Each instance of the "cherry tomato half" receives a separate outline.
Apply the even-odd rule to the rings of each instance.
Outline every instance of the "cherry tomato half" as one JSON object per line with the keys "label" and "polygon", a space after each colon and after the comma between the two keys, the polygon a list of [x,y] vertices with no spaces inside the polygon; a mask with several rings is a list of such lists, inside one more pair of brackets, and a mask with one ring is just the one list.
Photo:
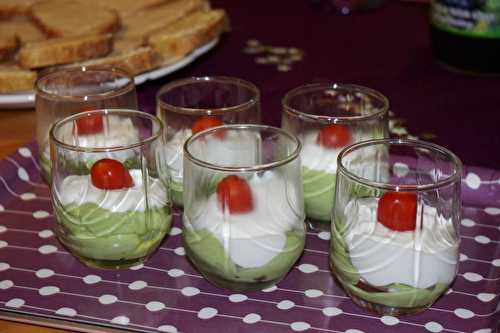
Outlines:
{"label": "cherry tomato half", "polygon": [[416,194],[407,192],[387,192],[383,194],[378,203],[377,216],[378,221],[388,228],[397,231],[410,231],[415,230],[416,225],[417,205],[417,198]]}
{"label": "cherry tomato half", "polygon": [[327,148],[337,149],[345,146],[351,143],[352,139],[351,133],[348,127],[341,125],[331,124],[321,128],[320,132],[318,134],[316,142],[321,145]]}
{"label": "cherry tomato half", "polygon": [[103,131],[103,118],[101,114],[91,114],[81,117],[76,120],[76,124],[78,132],[78,134],[84,135],[93,134],[99,133]]}
{"label": "cherry tomato half", "polygon": [[93,185],[98,188],[108,190],[120,189],[133,187],[134,183],[132,178],[128,170],[124,167],[122,163],[116,160],[110,159],[101,159],[93,164],[91,171],[91,180]]}
{"label": "cherry tomato half", "polygon": [[230,213],[243,213],[251,211],[253,208],[253,200],[250,187],[245,179],[235,175],[231,175],[224,178],[217,186],[217,197],[220,205],[223,210],[228,209]]}
{"label": "cherry tomato half", "polygon": [[[203,116],[194,122],[192,126],[192,133],[194,134],[203,130],[214,127],[224,125],[223,120],[222,122],[219,118],[212,116]],[[220,139],[224,139],[225,135],[225,131],[217,131],[215,135],[216,137]]]}

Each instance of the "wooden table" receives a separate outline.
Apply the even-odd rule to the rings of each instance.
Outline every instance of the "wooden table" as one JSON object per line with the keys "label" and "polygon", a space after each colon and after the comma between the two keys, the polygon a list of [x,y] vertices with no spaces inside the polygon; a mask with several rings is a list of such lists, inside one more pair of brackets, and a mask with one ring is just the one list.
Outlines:
{"label": "wooden table", "polygon": [[[0,159],[12,153],[20,146],[32,142],[35,138],[35,128],[36,124],[35,117],[35,112],[31,109],[16,111],[0,110]],[[5,333],[59,333],[70,332],[65,330],[54,329],[8,321],[0,320],[0,332]]]}

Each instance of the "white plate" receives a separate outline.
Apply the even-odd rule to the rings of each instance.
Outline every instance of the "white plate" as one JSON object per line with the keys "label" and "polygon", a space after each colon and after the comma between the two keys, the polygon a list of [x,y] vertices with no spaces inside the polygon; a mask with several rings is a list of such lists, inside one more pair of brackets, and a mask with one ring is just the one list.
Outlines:
{"label": "white plate", "polygon": [[[135,76],[134,80],[136,85],[139,85],[149,80],[153,80],[165,76],[182,68],[194,61],[197,58],[210,50],[218,43],[219,39],[216,39],[196,49],[187,56],[172,64],[149,71]],[[35,95],[33,91],[27,91],[25,92],[6,94],[0,94],[0,109],[13,109],[30,108],[34,106]]]}

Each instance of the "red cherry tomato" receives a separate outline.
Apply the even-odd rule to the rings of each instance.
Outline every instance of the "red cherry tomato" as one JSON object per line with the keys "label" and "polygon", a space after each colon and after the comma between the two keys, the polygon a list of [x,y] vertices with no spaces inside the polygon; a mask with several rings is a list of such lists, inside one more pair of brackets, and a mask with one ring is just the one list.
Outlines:
{"label": "red cherry tomato", "polygon": [[[203,116],[194,122],[192,126],[192,133],[194,134],[203,130],[214,127],[224,125],[224,123],[219,119],[213,116]],[[217,131],[215,135],[217,137],[222,140],[225,136],[225,131]]]}
{"label": "red cherry tomato", "polygon": [[352,139],[351,133],[348,127],[341,125],[331,124],[321,128],[320,132],[318,134],[316,142],[321,145],[327,148],[340,148],[345,146],[351,143]]}
{"label": "red cherry tomato", "polygon": [[124,167],[122,163],[116,160],[110,159],[101,159],[93,164],[91,171],[91,180],[93,185],[98,188],[108,190],[120,189],[133,187],[134,185],[133,180],[128,170]]}
{"label": "red cherry tomato", "polygon": [[378,221],[388,228],[397,231],[410,231],[415,230],[416,225],[417,205],[417,197],[415,193],[401,192],[387,192],[383,194],[378,203],[377,216]]}
{"label": "red cherry tomato", "polygon": [[243,213],[251,211],[253,208],[253,200],[251,190],[246,180],[236,175],[231,175],[224,178],[217,186],[217,197],[220,205],[223,210],[228,209],[231,214],[238,213]]}
{"label": "red cherry tomato", "polygon": [[84,135],[93,134],[99,133],[103,131],[103,118],[101,114],[91,114],[81,117],[76,120],[76,124],[78,132],[78,134]]}

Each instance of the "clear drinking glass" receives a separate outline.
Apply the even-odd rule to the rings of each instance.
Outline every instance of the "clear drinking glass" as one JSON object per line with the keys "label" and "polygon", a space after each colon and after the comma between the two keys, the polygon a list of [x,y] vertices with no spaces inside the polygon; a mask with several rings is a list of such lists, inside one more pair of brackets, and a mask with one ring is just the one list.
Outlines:
{"label": "clear drinking glass", "polygon": [[260,125],[227,125],[203,131],[190,137],[184,145],[184,193],[183,240],[187,255],[197,269],[211,282],[220,287],[240,291],[259,290],[277,282],[286,275],[303,251],[305,239],[305,231],[299,151],[300,144],[297,138],[281,129]]}
{"label": "clear drinking glass", "polygon": [[251,83],[238,78],[228,77],[193,77],[172,82],[162,87],[157,95],[157,115],[165,123],[167,134],[167,143],[165,147],[165,154],[171,175],[171,193],[174,204],[183,207],[183,145],[186,139],[194,133],[210,127],[226,124],[255,124],[260,123],[260,93],[258,88]]}
{"label": "clear drinking glass", "polygon": [[122,108],[131,109],[137,109],[137,97],[133,79],[129,74],[122,70],[114,68],[84,67],[77,67],[49,71],[42,73],[35,85],[36,94],[35,101],[37,126],[36,135],[39,148],[39,159],[43,177],[50,183],[49,130],[52,124],[58,120],[79,112],[100,109]]}
{"label": "clear drinking glass", "polygon": [[56,234],[63,245],[82,262],[91,267],[104,268],[123,268],[142,262],[155,250],[171,227],[171,205],[168,188],[168,170],[160,154],[159,148],[164,144],[164,128],[160,120],[154,116],[138,111],[113,109],[85,112],[70,116],[55,123],[50,132],[52,172],[52,200],[57,223],[55,227]]}
{"label": "clear drinking glass", "polygon": [[355,85],[345,85],[333,84],[312,84],[299,87],[287,93],[283,99],[282,128],[296,135],[302,142],[301,158],[302,162],[305,209],[308,225],[314,230],[329,230],[335,190],[335,178],[337,166],[337,157],[342,148],[356,142],[372,139],[388,137],[387,118],[389,103],[387,98],[375,90]]}
{"label": "clear drinking glass", "polygon": [[418,312],[432,305],[439,296],[445,292],[456,276],[458,263],[460,238],[458,233],[461,210],[460,185],[462,169],[461,161],[451,152],[437,145],[420,141],[383,139],[361,142],[344,149],[339,156],[334,210],[331,227],[330,265],[334,275],[345,290],[358,305],[381,314],[400,315]]}

